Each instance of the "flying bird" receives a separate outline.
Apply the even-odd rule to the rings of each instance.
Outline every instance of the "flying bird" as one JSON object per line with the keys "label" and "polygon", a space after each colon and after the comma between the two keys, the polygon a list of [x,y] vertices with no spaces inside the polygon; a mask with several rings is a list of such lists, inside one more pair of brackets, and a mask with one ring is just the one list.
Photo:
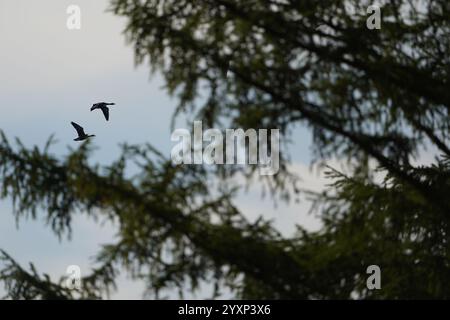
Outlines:
{"label": "flying bird", "polygon": [[109,119],[109,110],[108,106],[111,105],[115,105],[115,103],[110,103],[102,102],[93,104],[90,110],[92,111],[97,109],[101,109],[104,115],[106,120],[108,121]]}
{"label": "flying bird", "polygon": [[74,141],[82,141],[87,139],[91,137],[93,137],[96,135],[88,135],[85,133],[83,128],[79,125],[73,122],[71,122],[72,126],[74,127],[77,132],[78,136]]}

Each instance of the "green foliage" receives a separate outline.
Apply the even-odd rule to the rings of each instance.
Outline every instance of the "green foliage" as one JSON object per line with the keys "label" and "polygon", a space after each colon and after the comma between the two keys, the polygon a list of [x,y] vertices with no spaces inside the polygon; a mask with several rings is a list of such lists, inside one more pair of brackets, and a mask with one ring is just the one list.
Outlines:
{"label": "green foliage", "polygon": [[49,275],[44,275],[43,278],[37,272],[33,264],[30,264],[31,273],[24,270],[6,253],[4,251],[0,251],[0,261],[4,266],[3,270],[0,273],[0,281],[4,282],[7,294],[4,298],[19,299],[50,299],[54,300],[67,299],[70,295],[70,290],[65,289],[51,282]]}
{"label": "green foliage", "polygon": [[[450,9],[448,1],[384,1],[381,30],[368,30],[365,26],[369,1],[175,0],[112,0],[111,10],[128,21],[125,36],[134,47],[137,63],[149,62],[151,69],[164,75],[168,92],[180,99],[176,114],[187,112],[213,126],[231,126],[245,128],[280,128],[287,139],[297,124],[307,125],[314,135],[313,153],[318,161],[332,157],[353,160],[349,175],[329,170],[331,186],[321,194],[308,193],[314,201],[313,209],[322,217],[323,227],[319,232],[308,232],[299,226],[296,234],[289,238],[283,237],[266,221],[249,222],[232,204],[235,188],[227,187],[228,179],[240,171],[249,179],[255,175],[251,168],[229,168],[207,169],[200,166],[175,166],[150,146],[124,146],[122,156],[110,167],[89,166],[88,161],[91,151],[87,143],[60,160],[43,150],[12,147],[5,136],[0,143],[0,179],[3,198],[12,198],[17,218],[34,218],[43,210],[56,235],[70,234],[71,217],[79,212],[110,220],[119,226],[117,242],[103,247],[96,258],[97,267],[83,281],[83,291],[74,295],[40,277],[34,269],[28,274],[4,253],[7,268],[0,275],[5,282],[11,298],[89,298],[109,296],[120,268],[126,269],[136,278],[147,282],[149,291],[157,296],[161,289],[172,288],[198,290],[200,282],[213,281],[216,295],[228,287],[238,298],[449,298],[449,229],[450,151],[446,141],[449,137],[450,79]],[[288,184],[296,180],[288,170],[288,158],[285,154],[281,173],[267,180],[273,196],[290,196]],[[366,287],[366,267],[373,263],[382,268],[382,290],[369,291]],[[413,160],[424,146],[437,149],[441,155],[431,166],[415,166]],[[138,175],[126,175],[130,163],[137,168]],[[376,168],[368,164],[375,161]]]}

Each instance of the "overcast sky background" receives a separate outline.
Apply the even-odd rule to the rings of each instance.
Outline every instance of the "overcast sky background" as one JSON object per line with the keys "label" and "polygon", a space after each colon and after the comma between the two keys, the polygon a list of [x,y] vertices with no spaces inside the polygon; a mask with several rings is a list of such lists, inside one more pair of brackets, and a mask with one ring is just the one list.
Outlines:
{"label": "overcast sky background", "polygon": [[[58,143],[51,149],[54,154],[64,154],[69,146],[75,148],[79,145],[73,141],[75,133],[69,122],[74,121],[84,126],[87,132],[97,134],[93,144],[99,148],[93,156],[93,161],[106,165],[119,154],[119,143],[126,142],[130,144],[149,142],[168,155],[173,144],[170,140],[170,119],[176,104],[162,89],[162,79],[157,75],[150,79],[147,66],[135,68],[132,47],[126,44],[122,31],[125,25],[125,20],[105,11],[108,6],[108,0],[48,0],[40,1],[18,0],[0,0],[0,127],[9,138],[18,137],[28,146],[43,146],[50,135],[55,133]],[[115,227],[108,224],[102,226],[78,214],[73,222],[73,237],[71,241],[63,239],[60,243],[41,218],[35,221],[21,221],[17,229],[12,212],[10,200],[0,201],[0,248],[4,249],[24,267],[33,261],[39,271],[58,277],[64,274],[68,265],[76,264],[81,266],[83,274],[89,273],[90,259],[98,250],[100,245],[114,241]],[[265,217],[273,219],[278,229],[287,235],[293,232],[295,222],[311,229],[318,229],[318,220],[308,214],[308,205],[304,203],[287,205],[280,203],[276,207],[270,199],[261,199],[260,190],[255,187],[237,198],[238,207],[252,219],[261,214]],[[295,143],[291,149],[294,166],[304,179],[303,186],[318,190],[324,183],[323,177],[317,173],[309,173],[311,137],[305,129],[295,131]],[[141,299],[143,291],[142,284],[129,281],[124,275],[118,284],[119,290],[111,297],[118,299]],[[66,28],[67,8],[71,3],[81,7],[82,30],[70,31]],[[99,112],[89,113],[90,106],[97,101],[111,101],[116,103],[111,112],[108,124]],[[205,298],[209,292],[205,291],[191,298]],[[169,293],[169,297],[176,297],[175,293]]]}

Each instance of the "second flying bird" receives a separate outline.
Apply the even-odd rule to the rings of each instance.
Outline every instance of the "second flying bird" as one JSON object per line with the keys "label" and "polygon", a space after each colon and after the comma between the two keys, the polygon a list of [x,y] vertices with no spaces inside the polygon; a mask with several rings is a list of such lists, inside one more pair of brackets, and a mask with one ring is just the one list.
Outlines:
{"label": "second flying bird", "polygon": [[109,110],[108,106],[115,105],[115,103],[110,103],[102,102],[93,104],[90,110],[92,111],[97,109],[101,109],[104,115],[106,120],[109,121]]}

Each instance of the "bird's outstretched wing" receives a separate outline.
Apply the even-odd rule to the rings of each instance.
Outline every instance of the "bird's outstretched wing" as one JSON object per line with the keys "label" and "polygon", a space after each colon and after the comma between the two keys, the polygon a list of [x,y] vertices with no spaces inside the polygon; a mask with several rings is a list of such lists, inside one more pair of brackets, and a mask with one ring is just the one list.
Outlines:
{"label": "bird's outstretched wing", "polygon": [[101,108],[102,111],[104,115],[106,120],[108,121],[109,119],[109,108],[105,106]]}
{"label": "bird's outstretched wing", "polygon": [[74,122],[71,122],[72,126],[74,127],[77,132],[79,136],[84,136],[85,134],[84,129],[79,125]]}

